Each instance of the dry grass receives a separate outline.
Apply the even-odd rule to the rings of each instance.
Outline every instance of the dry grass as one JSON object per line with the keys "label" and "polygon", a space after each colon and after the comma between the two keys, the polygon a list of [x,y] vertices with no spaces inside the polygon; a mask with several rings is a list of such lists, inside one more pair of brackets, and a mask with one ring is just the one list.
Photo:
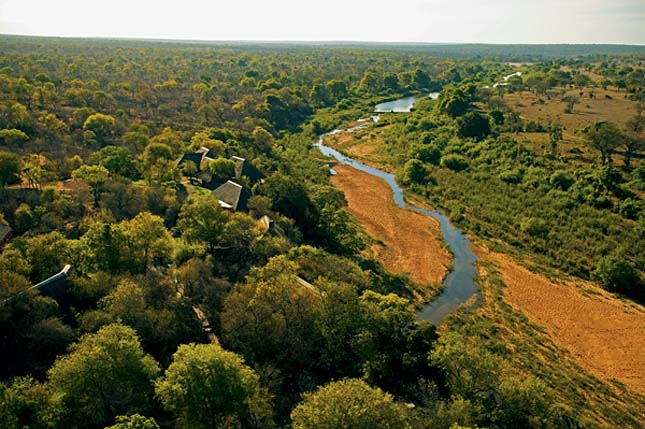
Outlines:
{"label": "dry grass", "polygon": [[389,156],[385,151],[383,144],[383,136],[391,127],[391,125],[383,127],[376,127],[356,132],[346,132],[328,136],[325,139],[325,144],[339,151],[355,158],[368,165],[370,165],[386,171],[392,172],[392,168],[389,164]]}
{"label": "dry grass", "polygon": [[[560,88],[549,91],[550,97],[542,96],[537,96],[531,92],[525,91],[505,95],[504,99],[512,109],[520,113],[523,118],[544,123],[554,122],[562,124],[566,131],[572,132],[591,123],[604,120],[614,122],[623,127],[627,121],[636,114],[635,102],[627,99],[627,92],[612,89],[592,88],[584,88],[582,97],[580,94],[581,90]],[[579,102],[575,105],[571,114],[564,113],[566,103],[560,100],[566,96],[574,96],[579,98]],[[593,90],[594,98],[590,98],[590,94]]]}
{"label": "dry grass", "polygon": [[392,198],[392,191],[385,181],[381,179],[347,166],[335,166],[336,175],[330,179],[334,185],[345,193],[348,203],[349,212],[361,222],[366,230],[377,242],[372,248],[375,256],[390,271],[397,274],[404,273],[408,274],[412,280],[421,285],[440,284],[451,263],[451,256],[442,243],[438,222],[431,218],[409,210],[397,207]]}
{"label": "dry grass", "polygon": [[528,270],[506,255],[491,252],[480,247],[476,250],[479,257],[496,265],[506,286],[504,290],[504,299],[517,309],[528,315],[530,320],[545,328],[550,337],[558,344],[566,348],[577,361],[579,365],[598,377],[607,380],[617,380],[639,393],[645,394],[645,310],[638,305],[620,300],[593,284],[569,281],[555,282]]}

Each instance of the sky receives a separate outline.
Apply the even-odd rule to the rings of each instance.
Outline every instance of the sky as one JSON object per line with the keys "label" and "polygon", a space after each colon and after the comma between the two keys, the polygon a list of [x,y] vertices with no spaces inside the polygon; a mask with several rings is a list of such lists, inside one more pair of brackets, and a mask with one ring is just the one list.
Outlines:
{"label": "sky", "polygon": [[328,0],[318,1],[296,0],[107,0],[0,0],[0,34],[14,34],[58,36],[148,38],[204,40],[340,41],[504,43],[613,43],[645,45],[645,0],[355,0]]}

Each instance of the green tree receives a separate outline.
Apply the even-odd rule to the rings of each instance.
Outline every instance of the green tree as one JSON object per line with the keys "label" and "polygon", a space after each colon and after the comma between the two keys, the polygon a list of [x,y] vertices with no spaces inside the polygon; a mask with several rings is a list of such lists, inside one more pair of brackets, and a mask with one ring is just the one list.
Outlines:
{"label": "green tree", "polygon": [[372,388],[362,380],[352,379],[347,379],[327,384],[312,393],[304,394],[302,403],[295,408],[291,414],[294,429],[372,429],[376,427],[386,429],[402,429],[409,428],[401,409],[393,400],[392,396],[377,388]]}
{"label": "green tree", "polygon": [[586,139],[587,144],[593,149],[594,149],[600,152],[602,165],[606,165],[607,163],[611,163],[611,156],[615,148],[616,148],[625,142],[625,136],[621,129],[615,124],[611,122],[599,121],[584,128],[582,131]]}
{"label": "green tree", "polygon": [[147,212],[143,212],[136,215],[133,219],[124,221],[119,224],[119,228],[125,237],[129,246],[130,256],[133,261],[138,261],[143,272],[146,273],[155,260],[166,261],[170,256],[173,248],[174,240],[164,225],[164,220],[160,217]]}
{"label": "green tree", "polygon": [[153,418],[149,418],[142,416],[139,414],[135,414],[127,416],[117,416],[116,420],[116,424],[104,429],[159,429],[159,426]]}
{"label": "green tree", "polygon": [[208,253],[213,254],[221,242],[223,233],[229,215],[220,207],[218,201],[212,194],[198,195],[197,194],[192,196],[184,203],[179,214],[178,227],[182,230],[182,235],[188,242],[203,244],[207,249]]}
{"label": "green tree", "polygon": [[598,282],[604,287],[609,290],[627,294],[639,298],[645,297],[645,291],[643,287],[642,280],[638,272],[630,262],[620,255],[614,254],[603,257],[599,260],[596,268],[591,274],[592,279]]}
{"label": "green tree", "polygon": [[625,139],[625,149],[624,158],[625,166],[628,170],[631,165],[631,160],[637,152],[645,149],[645,138],[642,137],[641,134],[645,128],[645,117],[639,114],[631,118],[626,124],[629,134]]}
{"label": "green tree", "polygon": [[0,187],[4,187],[11,184],[20,183],[19,175],[22,170],[22,161],[19,156],[10,152],[0,151]]}
{"label": "green tree", "polygon": [[83,124],[83,130],[88,131],[92,131],[102,143],[109,141],[115,131],[116,121],[113,116],[100,113],[94,113],[88,117]]}
{"label": "green tree", "polygon": [[246,365],[241,357],[218,346],[203,344],[189,344],[180,346],[173,356],[173,361],[155,387],[157,396],[165,408],[176,415],[181,425],[185,427],[204,428],[240,427],[244,428],[269,427],[273,424],[269,393],[260,386],[259,377],[251,368]]}
{"label": "green tree", "polygon": [[458,132],[461,137],[468,138],[482,139],[488,136],[491,131],[490,123],[487,117],[477,112],[468,112],[457,118],[457,124]]}
{"label": "green tree", "polygon": [[219,157],[214,160],[208,163],[207,167],[213,178],[217,183],[223,183],[235,177],[235,163],[231,160],[221,157]]}
{"label": "green tree", "polygon": [[100,208],[100,196],[109,177],[110,173],[108,169],[101,165],[83,165],[72,172],[72,177],[83,181],[90,187],[93,197],[95,207]]}
{"label": "green tree", "polygon": [[426,183],[427,171],[422,161],[415,159],[411,159],[404,164],[401,180],[406,184],[421,184]]}
{"label": "green tree", "polygon": [[37,429],[46,429],[56,427],[60,419],[61,407],[60,397],[52,395],[45,385],[36,381],[31,376],[14,378],[10,384],[0,384],[0,419],[3,429],[22,429],[26,428]]}
{"label": "green tree", "polygon": [[557,148],[559,143],[563,138],[563,131],[562,126],[557,124],[548,126],[548,130],[550,141],[550,151],[549,156],[553,158],[557,157],[558,153],[557,152]]}
{"label": "green tree", "polygon": [[151,407],[152,383],[160,370],[155,360],[144,352],[134,329],[118,324],[112,324],[102,328],[95,334],[86,334],[70,348],[70,353],[58,358],[48,373],[48,384],[54,392],[63,395],[66,413],[63,420],[67,426],[78,427],[101,428],[114,421],[116,416],[145,411]]}
{"label": "green tree", "polygon": [[2,129],[0,132],[0,139],[3,143],[11,145],[23,143],[29,140],[29,136],[21,130],[15,129]]}

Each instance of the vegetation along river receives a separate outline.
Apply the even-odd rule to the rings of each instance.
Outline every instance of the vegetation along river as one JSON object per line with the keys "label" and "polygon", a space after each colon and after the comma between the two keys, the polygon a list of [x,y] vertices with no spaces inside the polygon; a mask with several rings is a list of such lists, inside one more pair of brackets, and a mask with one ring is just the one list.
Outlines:
{"label": "vegetation along river", "polygon": [[[427,320],[436,325],[442,323],[445,318],[477,293],[475,261],[476,257],[470,249],[470,242],[464,233],[451,224],[447,217],[441,212],[424,209],[405,202],[403,190],[397,183],[394,175],[364,164],[329,147],[324,144],[322,134],[315,145],[324,155],[333,157],[341,164],[347,165],[385,180],[392,189],[395,203],[402,208],[408,208],[434,218],[438,220],[443,237],[453,255],[453,261],[451,270],[444,280],[444,289],[438,297],[418,311],[417,315],[420,319]],[[375,113],[394,112],[409,112],[415,102],[424,97],[414,96],[379,104],[375,108]],[[344,131],[337,129],[327,134],[336,134]],[[438,93],[431,93],[429,97],[438,98]]]}

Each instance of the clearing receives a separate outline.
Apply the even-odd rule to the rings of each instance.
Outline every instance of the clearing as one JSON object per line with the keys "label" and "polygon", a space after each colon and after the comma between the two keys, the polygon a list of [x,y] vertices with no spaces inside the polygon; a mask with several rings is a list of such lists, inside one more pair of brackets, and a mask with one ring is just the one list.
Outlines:
{"label": "clearing", "polygon": [[337,174],[331,178],[332,184],[345,193],[349,212],[360,221],[369,235],[378,242],[371,247],[375,256],[390,271],[397,274],[406,273],[415,282],[421,285],[441,284],[452,259],[442,240],[438,222],[434,219],[406,209],[401,209],[394,203],[392,190],[384,180],[347,166],[340,166],[333,167]]}

